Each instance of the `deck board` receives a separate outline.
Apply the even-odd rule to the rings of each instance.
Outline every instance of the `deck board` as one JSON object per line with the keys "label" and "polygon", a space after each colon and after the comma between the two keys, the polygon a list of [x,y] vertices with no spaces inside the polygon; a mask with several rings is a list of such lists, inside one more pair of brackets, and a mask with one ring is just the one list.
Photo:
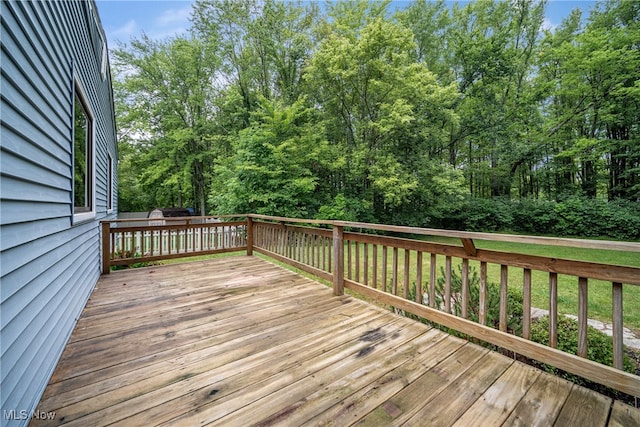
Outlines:
{"label": "deck board", "polygon": [[56,412],[55,420],[32,420],[31,425],[105,426],[202,425],[453,425],[549,425],[587,416],[591,425],[617,425],[626,420],[638,420],[640,411],[616,402],[610,415],[611,400],[438,330],[348,296],[334,297],[330,288],[257,257],[236,256],[205,261],[116,272],[100,279],[75,329],[37,409]]}

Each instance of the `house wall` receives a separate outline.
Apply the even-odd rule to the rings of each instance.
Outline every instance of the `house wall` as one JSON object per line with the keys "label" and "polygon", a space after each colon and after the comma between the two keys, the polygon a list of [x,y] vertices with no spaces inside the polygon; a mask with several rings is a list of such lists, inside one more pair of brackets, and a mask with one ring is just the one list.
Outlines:
{"label": "house wall", "polygon": [[[85,1],[60,1],[32,2],[3,0],[1,14],[0,214],[0,271],[1,425],[27,425],[24,415],[34,410],[79,316],[100,274],[100,220],[117,216],[117,152],[111,80],[108,65],[104,74],[102,51],[106,46],[94,3]],[[95,128],[94,175],[95,215],[83,221],[74,220],[73,185],[73,101],[74,79],[81,83],[94,118]],[[107,210],[108,184],[113,186],[113,210]],[[108,183],[108,156],[113,159],[112,183]]]}

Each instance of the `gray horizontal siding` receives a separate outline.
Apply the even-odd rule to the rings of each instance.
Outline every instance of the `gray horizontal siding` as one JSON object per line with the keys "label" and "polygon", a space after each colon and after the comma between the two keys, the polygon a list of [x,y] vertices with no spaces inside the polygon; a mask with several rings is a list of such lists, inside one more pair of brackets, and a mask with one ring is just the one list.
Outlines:
{"label": "gray horizontal siding", "polygon": [[[0,315],[1,411],[34,409],[53,371],[76,321],[100,274],[99,220],[107,216],[107,178],[108,156],[117,161],[113,101],[110,76],[104,82],[100,74],[101,60],[98,31],[85,1],[46,1],[38,2],[2,1],[0,49],[2,56],[0,63],[1,82],[0,153],[0,280]],[[72,194],[72,94],[76,74],[86,93],[95,122],[95,219],[74,224]],[[26,425],[26,420],[3,420],[3,426]],[[118,213],[115,200],[117,193],[114,187],[114,216]],[[116,183],[117,168],[113,178]]]}
{"label": "gray horizontal siding", "polygon": [[[19,157],[30,162],[36,163],[38,167],[45,169],[62,176],[68,177],[71,166],[71,153],[64,150],[56,144],[46,148],[29,144],[21,143],[30,132],[22,132],[4,125],[0,131],[3,140],[2,149],[5,155],[9,154],[15,157]],[[5,122],[20,120],[23,116],[8,106],[3,113]],[[35,132],[30,135],[39,135],[38,140],[46,139],[45,135]],[[35,129],[27,124],[21,127],[26,130]],[[65,182],[64,188],[68,187]]]}
{"label": "gray horizontal siding", "polygon": [[[51,237],[57,236],[59,232],[68,229],[69,225],[69,218],[67,216],[59,218],[37,220],[37,224],[29,223],[18,223],[1,226],[2,236],[0,244],[0,262],[2,265],[3,276],[24,265],[31,260],[30,254],[40,253],[40,248],[48,246],[45,244],[39,244],[45,236],[50,238],[47,242],[55,240]],[[23,246],[25,253],[21,254],[9,252],[9,249],[17,248]],[[29,241],[25,240],[25,235],[33,236],[33,240]],[[64,237],[60,237],[60,242],[64,241]],[[30,248],[30,242],[34,247]],[[26,252],[29,248],[32,252]],[[16,259],[21,255],[22,259]]]}
{"label": "gray horizontal siding", "polygon": [[[2,169],[2,175],[22,179],[29,182],[43,182],[50,186],[57,188],[65,189],[70,193],[66,203],[71,203],[71,195],[70,184],[71,186],[70,167],[65,176],[52,171],[44,167],[39,167],[40,162],[13,155],[12,153],[8,152],[2,146],[2,155],[0,159],[0,166]],[[3,131],[2,134],[9,133]]]}

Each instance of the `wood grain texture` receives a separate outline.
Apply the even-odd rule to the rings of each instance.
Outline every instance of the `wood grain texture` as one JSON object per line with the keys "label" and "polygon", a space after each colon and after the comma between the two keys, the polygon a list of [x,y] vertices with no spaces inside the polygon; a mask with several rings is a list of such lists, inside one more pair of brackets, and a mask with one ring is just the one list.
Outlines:
{"label": "wood grain texture", "polygon": [[[105,426],[210,425],[400,425],[425,425],[423,421],[444,424],[505,420],[556,420],[558,416],[574,417],[569,407],[587,406],[595,420],[608,420],[610,402],[601,396],[578,391],[572,392],[554,377],[410,319],[345,295],[333,296],[332,289],[257,257],[236,256],[205,261],[116,272],[102,277],[88,303],[37,410],[57,412],[54,420],[32,420],[31,425]],[[620,407],[611,419],[635,419],[637,412]],[[535,414],[529,413],[526,402],[539,402]]]}
{"label": "wood grain texture", "polygon": [[610,427],[619,427],[636,426],[640,426],[640,413],[637,409],[625,404],[618,401],[615,401],[612,409],[610,419],[608,425]]}
{"label": "wood grain texture", "polygon": [[612,402],[610,398],[606,397],[586,388],[574,386],[571,391],[558,417],[555,422],[556,425],[572,425],[577,426],[606,425]]}

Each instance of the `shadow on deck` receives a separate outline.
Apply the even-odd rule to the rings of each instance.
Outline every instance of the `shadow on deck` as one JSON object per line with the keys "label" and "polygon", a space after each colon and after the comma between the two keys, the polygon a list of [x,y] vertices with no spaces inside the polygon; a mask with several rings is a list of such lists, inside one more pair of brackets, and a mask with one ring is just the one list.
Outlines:
{"label": "shadow on deck", "polygon": [[33,420],[31,425],[141,425],[223,425],[227,426],[270,425],[471,425],[639,425],[640,411],[460,339],[349,296],[334,297],[328,287],[256,257],[237,256],[203,261],[117,272],[101,278],[82,315],[37,409],[41,412],[55,411],[55,420]]}

